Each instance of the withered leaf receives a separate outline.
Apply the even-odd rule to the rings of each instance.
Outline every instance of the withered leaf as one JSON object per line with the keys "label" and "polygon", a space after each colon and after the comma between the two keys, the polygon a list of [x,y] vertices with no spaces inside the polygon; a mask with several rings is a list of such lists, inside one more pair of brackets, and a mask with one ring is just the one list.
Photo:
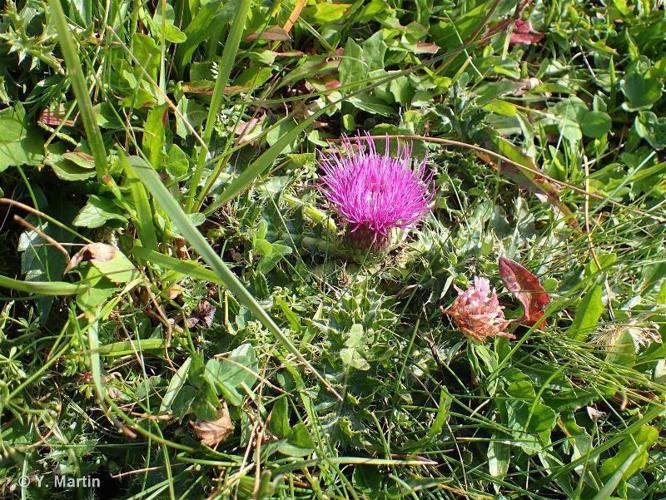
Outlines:
{"label": "withered leaf", "polygon": [[188,328],[193,328],[201,323],[207,327],[210,328],[212,325],[216,309],[213,305],[206,301],[202,301],[197,304],[197,307],[192,316],[188,319],[187,324]]}
{"label": "withered leaf", "polygon": [[524,307],[524,314],[520,321],[531,326],[538,321],[543,315],[544,310],[546,306],[550,301],[549,295],[541,284],[538,278],[524,267],[513,260],[503,257],[499,257],[499,273],[502,280],[509,291],[521,302]]}
{"label": "withered leaf", "polygon": [[257,32],[249,34],[246,38],[246,41],[253,41],[259,39],[263,40],[278,41],[285,41],[290,40],[289,33],[283,28],[279,26],[272,26],[261,32]]}
{"label": "withered leaf", "polygon": [[111,245],[103,243],[90,243],[84,247],[72,257],[64,272],[67,273],[84,261],[88,261],[103,275],[115,284],[127,283],[137,278],[138,272],[132,262],[119,250]]}
{"label": "withered leaf", "polygon": [[117,249],[111,245],[103,243],[91,243],[86,245],[78,252],[73,256],[63,272],[66,273],[70,271],[84,261],[109,261],[116,255]]}
{"label": "withered leaf", "polygon": [[203,444],[213,448],[227,439],[233,431],[234,427],[226,403],[223,403],[218,412],[218,419],[210,421],[198,421],[194,423],[190,423],[197,436]]}

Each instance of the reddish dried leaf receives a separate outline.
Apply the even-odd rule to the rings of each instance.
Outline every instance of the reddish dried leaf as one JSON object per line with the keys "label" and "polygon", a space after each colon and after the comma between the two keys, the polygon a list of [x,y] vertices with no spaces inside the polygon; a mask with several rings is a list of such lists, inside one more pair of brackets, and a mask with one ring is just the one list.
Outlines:
{"label": "reddish dried leaf", "polygon": [[510,38],[510,44],[534,44],[540,42],[545,36],[541,33],[513,33]]}
{"label": "reddish dried leaf", "polygon": [[73,127],[75,124],[74,120],[71,119],[67,120],[64,119],[66,115],[64,107],[56,111],[53,111],[49,109],[44,109],[39,116],[38,123],[54,127],[61,125],[68,127]]}
{"label": "reddish dried leaf", "polygon": [[193,313],[192,317],[188,318],[187,323],[188,328],[193,328],[198,325],[201,325],[209,328],[212,326],[216,308],[207,301],[203,301],[198,303],[196,310]]}
{"label": "reddish dried leaf", "polygon": [[515,23],[514,30],[510,37],[510,44],[531,44],[540,42],[544,37],[545,34],[533,31],[531,23],[529,21],[517,20]]}
{"label": "reddish dried leaf", "polygon": [[501,256],[499,259],[499,272],[502,280],[507,288],[524,306],[524,314],[521,322],[531,325],[535,323],[543,316],[543,312],[546,306],[550,301],[550,297],[541,284],[538,278],[524,267],[516,262]]}

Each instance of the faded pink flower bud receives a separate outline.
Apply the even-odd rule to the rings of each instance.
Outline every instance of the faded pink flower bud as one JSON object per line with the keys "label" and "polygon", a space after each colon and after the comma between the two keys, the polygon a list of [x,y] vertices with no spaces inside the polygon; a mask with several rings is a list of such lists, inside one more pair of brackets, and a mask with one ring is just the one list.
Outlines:
{"label": "faded pink flower bud", "polygon": [[487,337],[502,336],[513,340],[515,336],[504,331],[511,321],[505,319],[504,314],[498,300],[495,290],[491,290],[488,279],[480,277],[474,277],[474,284],[464,291],[457,288],[459,295],[450,307],[442,312],[450,317],[458,328],[466,335],[480,342],[484,342]]}

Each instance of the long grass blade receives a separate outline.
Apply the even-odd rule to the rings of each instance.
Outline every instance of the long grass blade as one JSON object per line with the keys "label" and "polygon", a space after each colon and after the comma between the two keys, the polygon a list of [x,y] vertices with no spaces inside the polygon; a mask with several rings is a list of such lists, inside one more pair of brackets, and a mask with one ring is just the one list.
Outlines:
{"label": "long grass blade", "polygon": [[313,114],[284,135],[258,158],[247,167],[239,176],[232,180],[222,193],[216,202],[215,207],[222,206],[249,187],[251,183],[272,165],[275,160],[288,144],[295,140],[297,136],[309,127],[322,115],[328,110],[328,107],[324,107]]}
{"label": "long grass blade", "polygon": [[147,194],[143,185],[129,166],[126,155],[121,150],[119,153],[121,165],[126,173],[128,182],[136,213],[136,223],[139,236],[143,246],[149,249],[153,250],[157,249],[157,239],[153,222],[152,212]]}
{"label": "long grass blade", "polygon": [[340,396],[331,385],[306,359],[240,281],[231,271],[202,235],[191,222],[180,206],[178,202],[162,183],[157,174],[144,160],[138,157],[130,157],[129,164],[161,207],[176,225],[183,236],[212,269],[228,289],[234,294],[241,304],[248,308],[253,314],[276,338],[279,342],[317,377],[331,393],[341,400]]}
{"label": "long grass blade", "polygon": [[60,0],[49,0],[49,7],[54,20],[61,48],[69,74],[75,97],[78,104],[84,127],[94,160],[98,180],[102,181],[108,171],[107,158],[102,136],[94,116],[93,108],[76,48],[72,39],[70,32]]}
{"label": "long grass blade", "polygon": [[241,0],[225,44],[216,81],[211,99],[211,103],[208,112],[203,137],[206,148],[201,148],[198,155],[196,169],[189,186],[186,206],[188,213],[191,209],[203,170],[208,146],[209,146],[217,116],[221,106],[225,88],[235,62],[243,31],[252,0]]}

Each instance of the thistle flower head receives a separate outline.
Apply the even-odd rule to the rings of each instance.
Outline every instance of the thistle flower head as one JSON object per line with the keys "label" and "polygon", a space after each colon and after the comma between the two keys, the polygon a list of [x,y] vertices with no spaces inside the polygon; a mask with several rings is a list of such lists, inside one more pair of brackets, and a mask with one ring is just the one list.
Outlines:
{"label": "thistle flower head", "polygon": [[389,156],[389,141],[386,139],[386,151],[382,154],[378,153],[374,141],[369,137],[362,141],[367,143],[367,151],[360,150],[362,140],[359,136],[355,141],[360,151],[353,152],[354,146],[348,138],[343,139],[344,152],[336,152],[323,156],[320,164],[325,174],[322,179],[322,191],[342,219],[347,223],[350,236],[359,247],[381,249],[388,244],[390,233],[393,228],[405,229],[417,223],[430,209],[430,205],[433,197],[432,176],[426,173],[425,159],[414,169],[412,165],[411,146],[398,144],[397,156],[393,157]]}
{"label": "thistle flower head", "polygon": [[462,332],[477,341],[482,342],[488,337],[499,336],[510,338],[516,337],[504,331],[511,321],[506,320],[494,289],[491,290],[488,279],[481,277],[475,277],[473,285],[464,291],[457,288],[459,295],[450,307],[442,312],[448,315]]}

